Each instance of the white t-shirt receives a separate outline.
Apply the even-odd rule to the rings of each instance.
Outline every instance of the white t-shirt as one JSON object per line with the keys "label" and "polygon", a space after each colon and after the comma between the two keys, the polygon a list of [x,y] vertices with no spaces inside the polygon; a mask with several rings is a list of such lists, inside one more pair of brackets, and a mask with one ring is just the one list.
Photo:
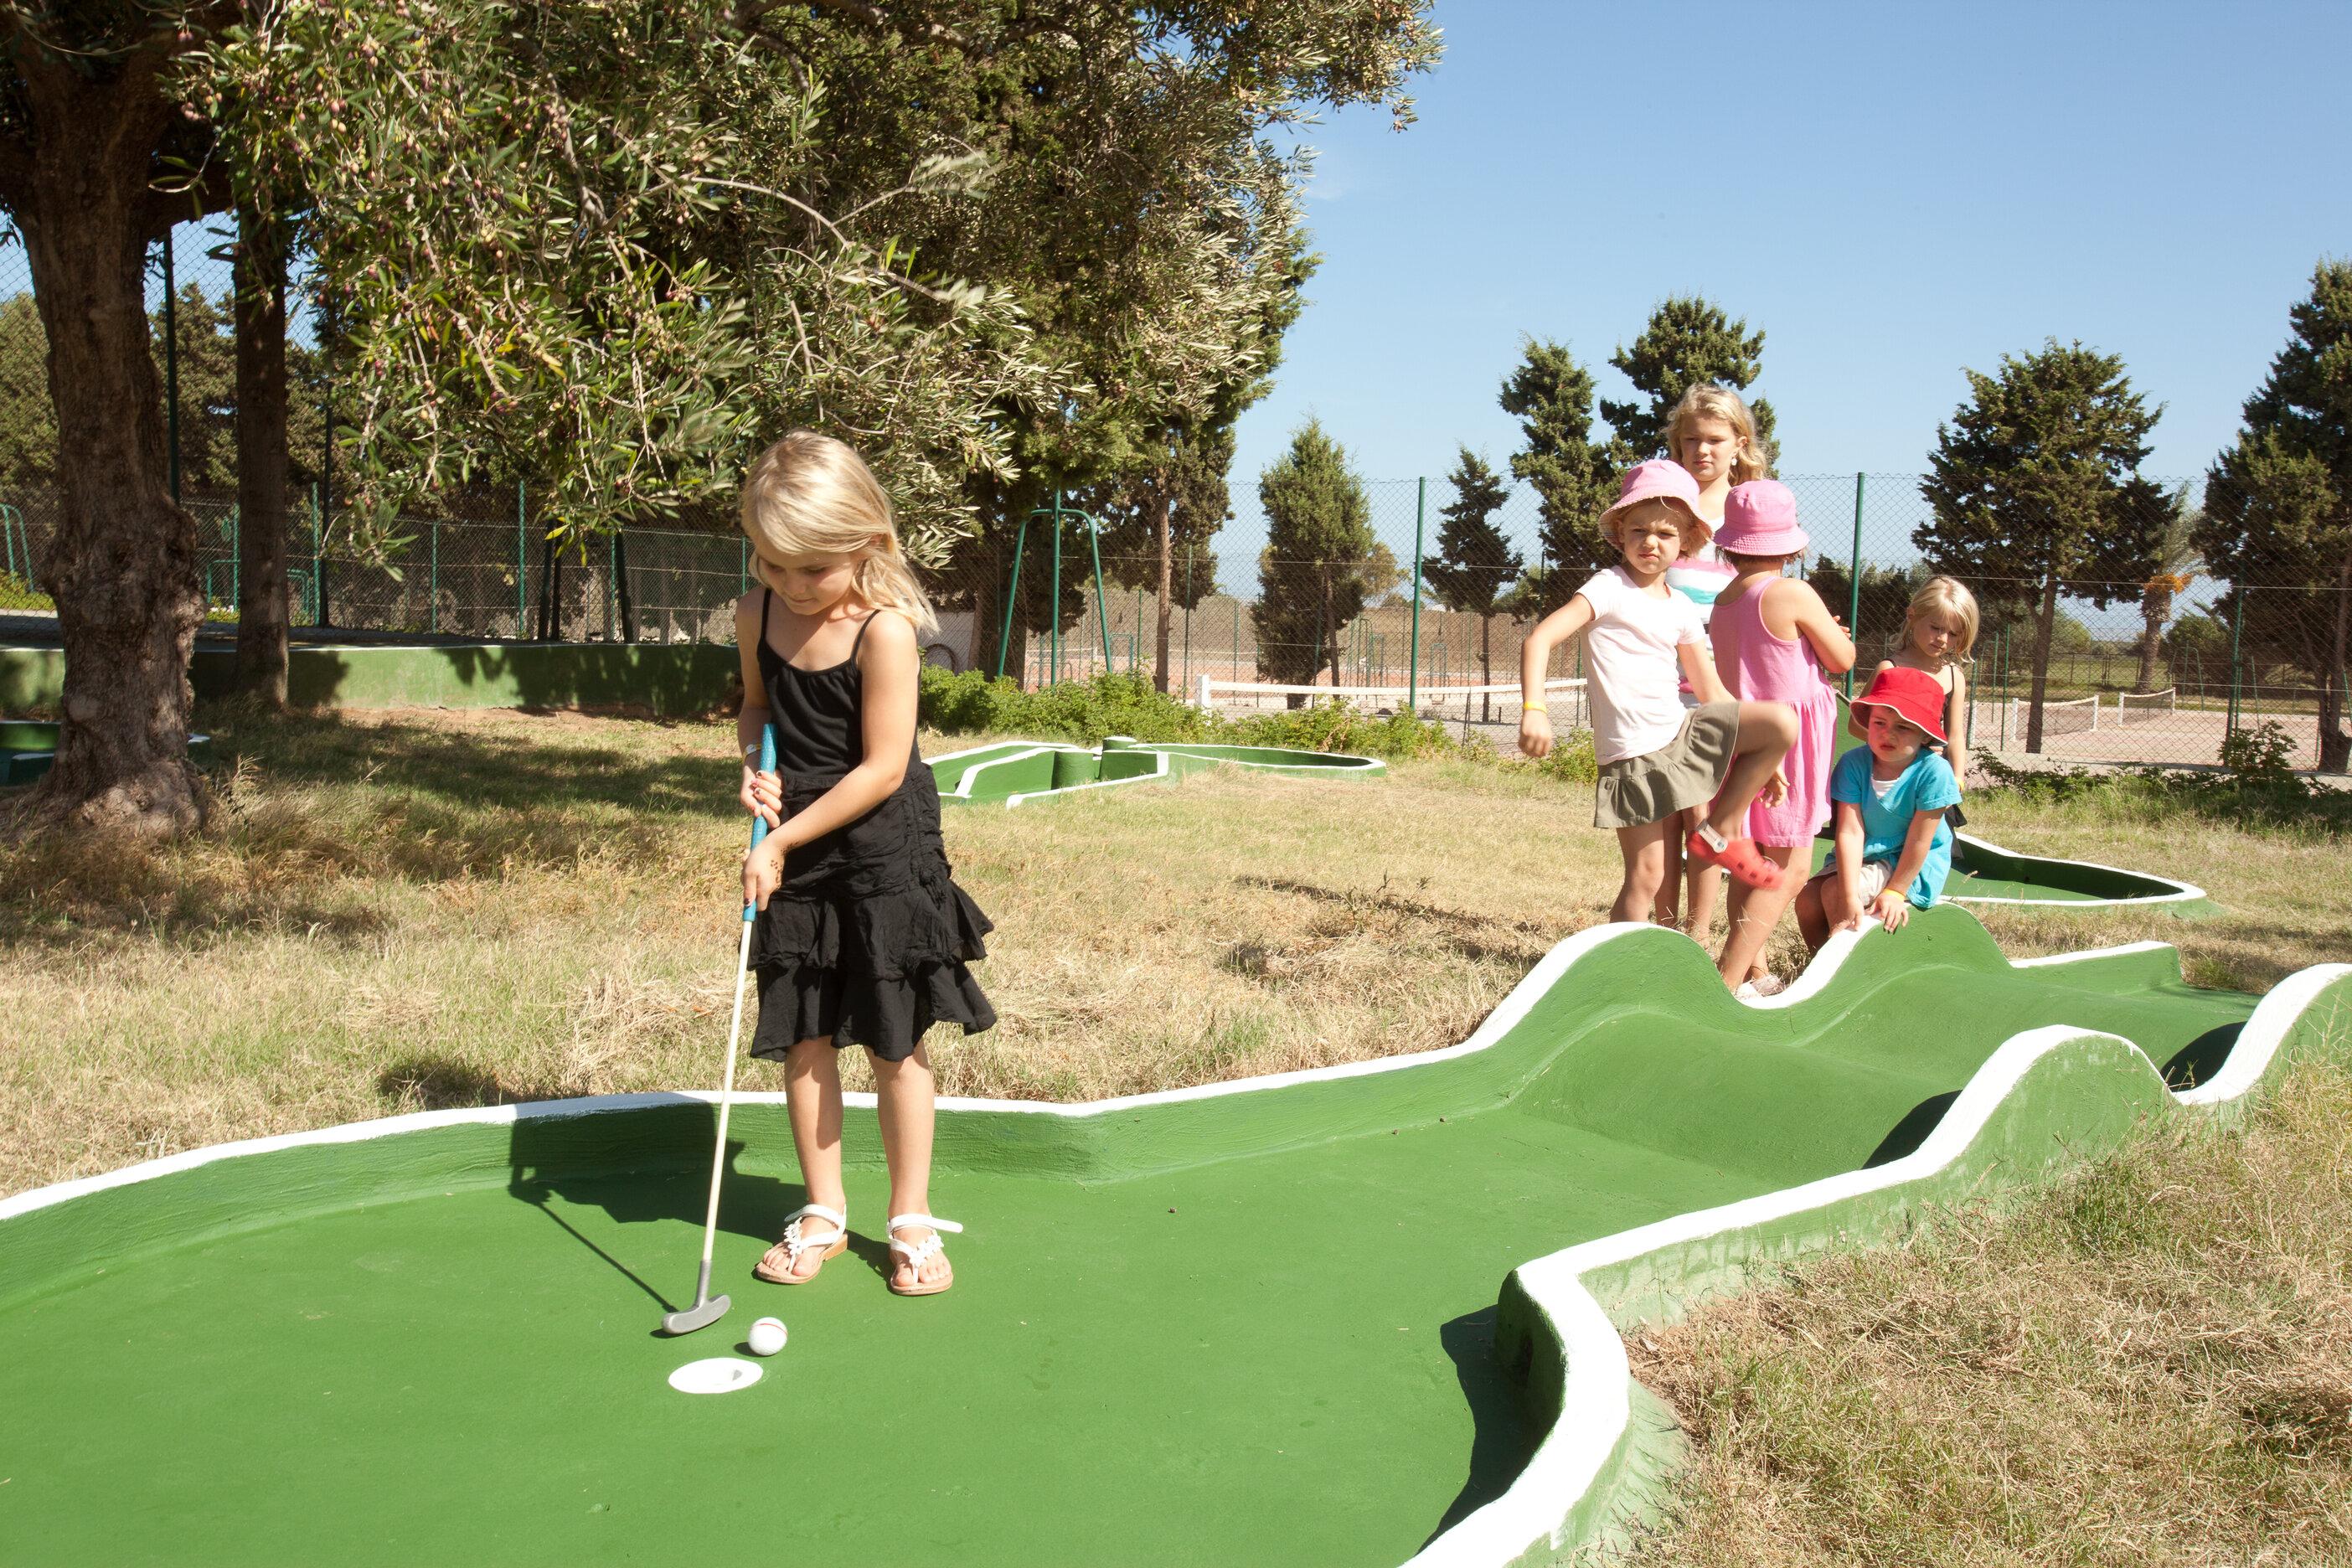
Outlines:
{"label": "white t-shirt", "polygon": [[1693,601],[1678,594],[1650,595],[1639,588],[1621,566],[1596,574],[1577,591],[1594,613],[1585,635],[1587,668],[1597,763],[1603,764],[1659,751],[1673,741],[1686,714],[1678,696],[1680,646],[1706,643],[1704,613]]}

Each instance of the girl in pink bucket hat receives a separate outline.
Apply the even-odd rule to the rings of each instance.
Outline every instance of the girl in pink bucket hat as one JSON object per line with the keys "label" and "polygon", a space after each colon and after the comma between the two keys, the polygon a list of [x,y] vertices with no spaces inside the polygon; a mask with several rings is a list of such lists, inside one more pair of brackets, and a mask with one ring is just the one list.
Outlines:
{"label": "girl in pink bucket hat", "polygon": [[[1727,695],[1707,654],[1697,606],[1666,588],[1665,574],[1688,531],[1707,528],[1696,512],[1697,488],[1689,472],[1669,460],[1638,463],[1623,476],[1619,500],[1601,517],[1601,532],[1622,556],[1536,626],[1523,647],[1521,750],[1534,758],[1549,754],[1554,742],[1542,684],[1553,647],[1584,636],[1596,759],[1600,764],[1595,824],[1617,831],[1625,872],[1611,916],[1619,921],[1645,920],[1666,874],[1666,851],[1685,808],[1712,803],[1684,847],[1695,860],[1720,864],[1745,883],[1766,886],[1781,875],[1738,830],[1747,805],[1777,779],[1777,767],[1795,736],[1795,715],[1784,703],[1738,701]],[[1677,672],[1686,675],[1702,701],[1686,713],[1676,694]]]}
{"label": "girl in pink bucket hat", "polygon": [[1864,920],[1880,921],[1890,933],[1907,921],[1910,909],[1934,905],[1948,875],[1953,833],[1946,816],[1961,796],[1951,765],[1935,748],[1947,743],[1943,689],[1932,674],[1901,667],[1883,667],[1852,708],[1865,719],[1867,745],[1849,751],[1832,771],[1831,794],[1834,814],[1834,849],[1823,870],[1806,883],[1796,900],[1800,929],[1809,948],[1818,952],[1833,930],[1858,929]]}
{"label": "girl in pink bucket hat", "polygon": [[1797,735],[1780,766],[1787,794],[1778,802],[1757,801],[1747,809],[1744,828],[1782,878],[1769,888],[1733,887],[1727,900],[1728,931],[1719,966],[1727,983],[1744,995],[1769,995],[1781,987],[1760,963],[1765,945],[1802,879],[1790,873],[1829,816],[1829,784],[1836,741],[1836,703],[1827,678],[1853,667],[1856,647],[1813,587],[1783,575],[1790,561],[1801,558],[1809,546],[1790,489],[1777,481],[1757,479],[1731,489],[1716,542],[1738,574],[1716,598],[1709,621],[1713,649],[1725,686],[1743,700],[1787,702],[1797,715]]}

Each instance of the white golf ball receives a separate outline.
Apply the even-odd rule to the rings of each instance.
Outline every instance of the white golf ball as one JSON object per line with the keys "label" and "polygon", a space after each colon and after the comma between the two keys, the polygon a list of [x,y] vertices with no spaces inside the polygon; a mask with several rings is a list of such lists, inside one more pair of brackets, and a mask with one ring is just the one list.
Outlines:
{"label": "white golf ball", "polygon": [[750,1327],[747,1342],[753,1352],[762,1356],[772,1355],[784,1348],[788,1337],[786,1326],[781,1320],[772,1317],[764,1317],[754,1321]]}

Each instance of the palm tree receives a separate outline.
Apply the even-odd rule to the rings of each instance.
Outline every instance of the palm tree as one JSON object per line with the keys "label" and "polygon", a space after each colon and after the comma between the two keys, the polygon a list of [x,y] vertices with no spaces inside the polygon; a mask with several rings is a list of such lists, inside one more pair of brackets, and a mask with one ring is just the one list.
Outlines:
{"label": "palm tree", "polygon": [[2144,584],[2141,603],[2144,624],[2139,650],[2139,668],[2134,689],[2139,694],[2156,691],[2155,679],[2164,627],[2171,614],[2176,598],[2202,573],[2205,564],[2191,538],[2200,515],[2183,503],[2175,506],[2157,554],[2157,570]]}

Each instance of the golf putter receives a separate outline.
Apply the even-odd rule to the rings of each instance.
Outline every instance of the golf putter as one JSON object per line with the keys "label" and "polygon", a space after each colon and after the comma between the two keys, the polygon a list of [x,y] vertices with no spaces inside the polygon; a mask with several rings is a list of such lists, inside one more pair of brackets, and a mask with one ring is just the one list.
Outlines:
{"label": "golf putter", "polygon": [[[732,1016],[724,1069],[706,1221],[695,1303],[690,1309],[666,1314],[662,1321],[663,1332],[674,1336],[693,1332],[722,1319],[730,1309],[730,1298],[723,1294],[712,1299],[709,1289],[732,1087],[742,1016],[745,983],[757,909],[751,901],[744,905]],[[772,723],[762,725],[759,773],[773,772],[776,764],[775,732]],[[760,847],[768,830],[764,817],[754,812],[751,843],[754,851]]]}

